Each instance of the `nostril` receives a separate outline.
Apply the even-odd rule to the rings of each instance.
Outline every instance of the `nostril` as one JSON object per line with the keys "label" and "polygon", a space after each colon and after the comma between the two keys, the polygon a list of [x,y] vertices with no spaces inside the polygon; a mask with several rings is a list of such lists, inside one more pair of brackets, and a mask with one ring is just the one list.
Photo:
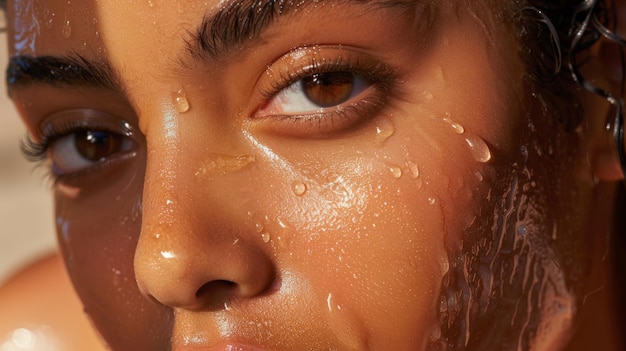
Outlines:
{"label": "nostril", "polygon": [[197,290],[196,295],[196,300],[198,301],[207,308],[211,309],[220,308],[227,302],[232,299],[237,297],[238,284],[234,282],[226,280],[214,280],[206,283]]}
{"label": "nostril", "polygon": [[225,280],[214,280],[204,284],[198,289],[196,293],[196,298],[200,299],[204,298],[208,295],[214,294],[217,290],[224,290],[230,292],[237,288],[237,284],[231,281]]}

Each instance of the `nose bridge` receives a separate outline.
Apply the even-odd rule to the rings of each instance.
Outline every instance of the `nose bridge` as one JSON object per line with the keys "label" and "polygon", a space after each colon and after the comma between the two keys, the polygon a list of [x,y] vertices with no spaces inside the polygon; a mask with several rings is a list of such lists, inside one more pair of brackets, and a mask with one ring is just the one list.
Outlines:
{"label": "nose bridge", "polygon": [[251,155],[230,155],[210,152],[197,152],[211,148],[201,145],[199,138],[186,138],[177,121],[166,116],[161,125],[154,125],[146,132],[148,151],[143,200],[141,232],[135,254],[135,272],[138,285],[142,292],[163,304],[173,307],[195,309],[222,305],[228,299],[251,297],[265,290],[271,283],[275,271],[271,259],[247,230],[240,212],[224,207],[219,199],[227,190],[210,184],[237,171],[254,161]]}

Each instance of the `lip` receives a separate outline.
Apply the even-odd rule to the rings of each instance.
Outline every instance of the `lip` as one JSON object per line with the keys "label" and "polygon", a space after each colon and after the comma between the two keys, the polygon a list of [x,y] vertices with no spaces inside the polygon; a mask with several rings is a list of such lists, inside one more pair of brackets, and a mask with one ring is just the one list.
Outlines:
{"label": "lip", "polygon": [[210,346],[190,345],[174,345],[173,350],[176,351],[270,351],[254,346],[247,345],[236,343],[230,342],[222,343]]}

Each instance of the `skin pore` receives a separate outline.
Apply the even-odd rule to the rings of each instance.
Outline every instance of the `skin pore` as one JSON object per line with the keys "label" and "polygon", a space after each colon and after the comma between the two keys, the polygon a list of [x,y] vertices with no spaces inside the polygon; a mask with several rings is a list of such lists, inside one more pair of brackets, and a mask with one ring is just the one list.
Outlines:
{"label": "skin pore", "polygon": [[335,350],[506,349],[553,349],[567,341],[580,300],[591,290],[585,278],[596,253],[602,253],[602,234],[589,236],[591,221],[608,222],[612,212],[601,206],[592,215],[578,205],[592,203],[595,189],[585,147],[592,142],[584,134],[561,132],[551,104],[540,105],[518,53],[519,41],[502,2],[385,0],[320,2],[218,1],[84,1],[79,5],[62,0],[8,1],[10,63],[8,78],[10,95],[31,132],[30,156],[49,159],[54,185],[59,242],[71,280],[96,327],[113,350],[201,350],[208,349]]}

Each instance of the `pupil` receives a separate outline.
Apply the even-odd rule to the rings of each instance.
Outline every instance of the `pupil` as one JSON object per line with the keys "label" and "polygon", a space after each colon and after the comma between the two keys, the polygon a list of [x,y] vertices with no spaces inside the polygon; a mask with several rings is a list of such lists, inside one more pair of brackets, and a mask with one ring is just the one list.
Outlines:
{"label": "pupil", "polygon": [[353,92],[355,78],[353,74],[348,72],[329,72],[316,74],[302,80],[302,87],[305,94],[309,100],[322,108],[336,106],[348,100]]}
{"label": "pupil", "polygon": [[119,151],[122,137],[123,136],[112,133],[103,131],[80,131],[75,134],[75,143],[76,149],[81,156],[86,159],[94,162],[99,161]]}

